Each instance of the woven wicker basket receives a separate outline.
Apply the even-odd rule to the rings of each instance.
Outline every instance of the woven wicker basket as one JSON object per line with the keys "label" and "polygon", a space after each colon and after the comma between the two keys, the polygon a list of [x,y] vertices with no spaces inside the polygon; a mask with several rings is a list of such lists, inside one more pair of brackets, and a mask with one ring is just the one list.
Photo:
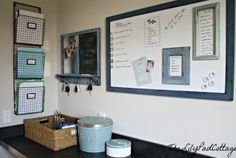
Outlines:
{"label": "woven wicker basket", "polygon": [[[72,146],[77,145],[77,140],[76,127],[69,128],[63,129],[59,129],[55,130],[54,127],[54,115],[49,115],[51,116],[40,117],[32,119],[25,119],[24,121],[25,133],[25,137],[26,137],[46,147],[55,151],[63,149]],[[61,116],[64,117],[66,122],[77,122],[75,121],[79,119],[77,118],[71,117],[64,115]]]}

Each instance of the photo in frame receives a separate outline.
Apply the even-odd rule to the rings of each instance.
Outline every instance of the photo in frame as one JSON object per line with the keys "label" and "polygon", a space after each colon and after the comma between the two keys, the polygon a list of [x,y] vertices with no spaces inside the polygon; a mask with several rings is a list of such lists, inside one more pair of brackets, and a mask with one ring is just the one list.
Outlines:
{"label": "photo in frame", "polygon": [[215,4],[210,4],[197,7],[193,8],[193,34],[194,32],[193,39],[193,60],[218,60],[220,55],[219,50],[219,3],[213,3]]}
{"label": "photo in frame", "polygon": [[162,51],[162,64],[163,69],[162,78],[162,83],[165,84],[172,84],[189,85],[190,83],[190,47],[178,47],[174,48],[164,48]]}
{"label": "photo in frame", "polygon": [[78,69],[79,57],[78,45],[79,41],[79,36],[75,34],[69,34],[62,37],[62,54],[64,66],[63,69],[64,74],[77,74],[79,73]]}

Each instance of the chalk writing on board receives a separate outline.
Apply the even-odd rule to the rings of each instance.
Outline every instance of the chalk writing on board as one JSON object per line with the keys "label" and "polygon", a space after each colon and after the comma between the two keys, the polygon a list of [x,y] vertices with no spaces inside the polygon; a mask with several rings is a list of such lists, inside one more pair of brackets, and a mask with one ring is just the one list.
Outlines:
{"label": "chalk writing on board", "polygon": [[136,85],[139,86],[143,86],[141,85],[147,84],[152,82],[152,80],[150,72],[148,72],[146,71],[147,63],[147,59],[146,57],[142,57],[138,59],[133,61],[132,64],[135,76],[136,81]]}
{"label": "chalk writing on board", "polygon": [[174,55],[169,57],[170,59],[169,58],[170,63],[169,68],[169,76],[176,77],[181,77],[182,75],[182,56],[180,55]]}
{"label": "chalk writing on board", "polygon": [[174,26],[178,24],[183,18],[184,17],[185,9],[182,9],[182,10],[175,14],[175,16],[169,21],[165,27],[165,31],[166,30],[174,28]]}
{"label": "chalk writing on board", "polygon": [[114,69],[120,69],[132,67],[128,56],[130,54],[126,51],[128,50],[129,42],[131,38],[133,33],[132,22],[130,21],[126,21],[124,22],[115,22],[114,25],[114,29],[110,34],[110,48],[111,54],[110,58],[112,62],[110,62],[111,64],[111,68]]}
{"label": "chalk writing on board", "polygon": [[90,33],[81,34],[79,37],[79,42],[80,40],[79,47],[79,60],[80,60],[79,64],[80,74],[88,74],[92,75],[97,74],[97,34],[94,32]]}
{"label": "chalk writing on board", "polygon": [[200,50],[197,52],[195,53],[200,56],[204,56],[213,55],[214,51],[214,15],[213,8],[209,8],[209,9],[200,10],[198,13],[199,21],[198,19],[199,35],[199,46]]}
{"label": "chalk writing on board", "polygon": [[144,30],[145,43],[145,47],[147,48],[160,46],[161,42],[161,32],[160,21],[160,17],[158,16],[154,17],[150,17],[145,19],[144,22],[144,26],[145,32]]}

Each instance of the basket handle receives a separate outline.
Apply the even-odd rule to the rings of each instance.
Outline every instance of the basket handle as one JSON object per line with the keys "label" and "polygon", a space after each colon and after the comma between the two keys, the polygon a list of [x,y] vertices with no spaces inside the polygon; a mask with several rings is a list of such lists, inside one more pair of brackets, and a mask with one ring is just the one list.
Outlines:
{"label": "basket handle", "polygon": [[43,119],[42,119],[38,122],[41,124],[50,122],[49,121],[49,119],[47,118]]}

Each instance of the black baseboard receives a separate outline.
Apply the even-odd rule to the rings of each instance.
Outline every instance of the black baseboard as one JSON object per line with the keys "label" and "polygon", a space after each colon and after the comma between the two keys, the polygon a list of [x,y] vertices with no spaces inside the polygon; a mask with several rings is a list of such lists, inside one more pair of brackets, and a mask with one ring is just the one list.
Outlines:
{"label": "black baseboard", "polygon": [[0,139],[3,139],[11,137],[19,136],[24,135],[24,125],[22,124],[13,126],[5,127],[0,128]]}
{"label": "black baseboard", "polygon": [[[132,153],[135,153],[138,157],[153,158],[214,158],[212,157],[186,151],[173,148],[163,145],[142,140],[135,138],[130,137],[114,133],[113,132],[112,137],[113,139],[117,138],[122,139],[126,139],[131,141],[132,145]],[[20,136],[24,135],[24,125],[23,124],[19,125],[0,128],[0,139],[3,139],[11,137]]]}

